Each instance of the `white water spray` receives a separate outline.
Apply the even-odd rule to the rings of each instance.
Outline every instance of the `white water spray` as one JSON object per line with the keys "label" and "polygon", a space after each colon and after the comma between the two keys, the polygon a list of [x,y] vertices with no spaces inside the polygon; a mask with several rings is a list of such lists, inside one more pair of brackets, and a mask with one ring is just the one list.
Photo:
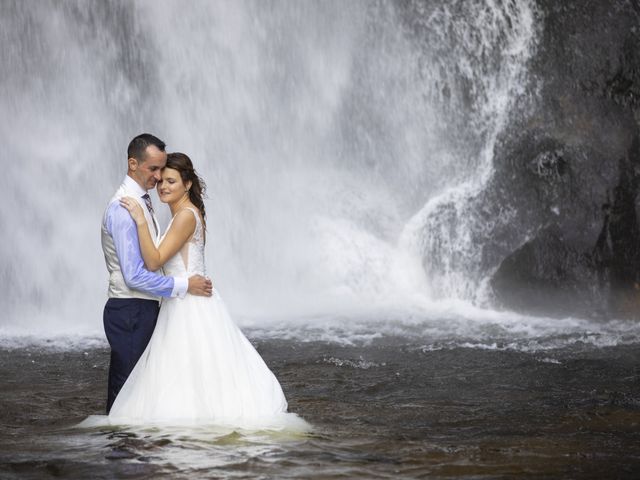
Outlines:
{"label": "white water spray", "polygon": [[26,5],[18,0],[2,2],[0,24],[2,35],[0,107],[5,114],[0,124],[3,145],[2,164],[11,183],[1,211],[3,333],[100,332],[107,277],[99,244],[99,223],[104,206],[125,172],[125,148],[131,137],[145,130],[164,138],[170,151],[188,152],[209,187],[208,269],[233,312],[253,318],[325,315],[384,308],[427,308],[440,298],[475,300],[484,272],[478,261],[481,218],[469,203],[491,177],[493,144],[526,84],[526,64],[535,50],[537,29],[532,2],[459,1],[455,2],[233,2],[115,1],[92,4],[70,0]]}

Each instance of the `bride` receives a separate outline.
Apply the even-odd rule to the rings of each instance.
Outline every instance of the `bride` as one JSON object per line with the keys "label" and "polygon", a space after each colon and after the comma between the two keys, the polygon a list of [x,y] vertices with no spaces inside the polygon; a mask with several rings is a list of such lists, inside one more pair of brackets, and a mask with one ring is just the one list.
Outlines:
{"label": "bride", "polygon": [[[286,414],[287,402],[279,383],[257,352],[231,319],[221,298],[216,292],[213,297],[199,297],[187,294],[184,298],[163,299],[154,333],[146,349],[114,402],[108,418],[110,424],[205,424],[228,425],[245,428],[281,426],[285,423],[304,422],[293,414]],[[181,153],[170,153],[157,188],[160,200],[170,206],[172,219],[157,248],[150,235],[140,204],[131,198],[122,198],[121,203],[130,213],[137,225],[141,251],[147,268],[152,271],[164,266],[164,274],[174,276],[205,275],[204,251],[206,231],[203,191],[205,186],[196,173],[188,156]]]}

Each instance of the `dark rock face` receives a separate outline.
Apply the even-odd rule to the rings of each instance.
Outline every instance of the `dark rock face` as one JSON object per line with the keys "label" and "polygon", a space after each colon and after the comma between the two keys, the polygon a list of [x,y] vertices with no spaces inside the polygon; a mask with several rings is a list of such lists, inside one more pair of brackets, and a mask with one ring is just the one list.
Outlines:
{"label": "dark rock face", "polygon": [[514,248],[515,237],[508,242],[510,249],[502,258],[491,282],[497,303],[508,308],[546,314],[614,315],[640,317],[640,291],[636,286],[640,281],[640,232],[637,201],[640,175],[640,1],[539,0],[544,27],[538,52],[531,67],[532,77],[539,80],[538,102],[532,113],[510,125],[496,146],[495,157],[496,173],[482,199],[518,211],[515,221],[495,232],[487,251],[504,252],[499,240],[516,232],[526,232]]}

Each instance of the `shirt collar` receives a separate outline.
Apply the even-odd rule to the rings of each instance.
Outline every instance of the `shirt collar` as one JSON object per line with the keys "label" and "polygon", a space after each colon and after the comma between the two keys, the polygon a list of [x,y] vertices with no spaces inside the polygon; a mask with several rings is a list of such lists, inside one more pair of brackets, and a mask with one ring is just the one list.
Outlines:
{"label": "shirt collar", "polygon": [[127,189],[133,193],[134,193],[140,197],[148,193],[147,191],[142,188],[139,184],[128,175],[126,175],[123,183],[126,187]]}

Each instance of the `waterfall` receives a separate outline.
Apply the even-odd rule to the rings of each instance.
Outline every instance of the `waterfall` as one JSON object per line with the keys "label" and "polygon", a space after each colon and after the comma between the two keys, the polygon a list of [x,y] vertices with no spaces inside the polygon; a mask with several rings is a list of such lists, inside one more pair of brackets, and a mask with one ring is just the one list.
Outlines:
{"label": "waterfall", "polygon": [[436,298],[458,298],[485,305],[490,295],[487,284],[490,275],[499,263],[487,261],[484,250],[497,226],[507,224],[518,213],[510,209],[482,203],[487,199],[478,198],[493,175],[493,157],[496,140],[510,119],[523,114],[526,107],[531,80],[527,77],[527,63],[535,52],[539,26],[535,22],[538,12],[530,2],[511,2],[475,1],[442,7],[430,17],[427,28],[445,44],[453,45],[455,51],[445,57],[434,57],[432,52],[426,52],[428,66],[438,65],[440,74],[434,78],[427,72],[428,84],[444,85],[443,89],[449,96],[452,89],[458,90],[448,106],[454,108],[454,121],[446,122],[453,124],[464,140],[456,144],[457,155],[452,160],[463,172],[459,181],[430,198],[419,212],[406,224],[400,242],[422,260],[429,282],[430,294]]}
{"label": "waterfall", "polygon": [[[126,172],[126,145],[137,133],[151,132],[167,142],[169,151],[187,152],[209,186],[207,268],[233,313],[253,317],[340,312],[386,305],[426,304],[444,297],[476,301],[490,267],[479,260],[485,238],[491,234],[490,222],[507,222],[510,212],[488,220],[473,200],[491,177],[493,145],[527,86],[526,64],[535,51],[537,28],[535,6],[529,1],[252,1],[127,1],[87,2],[76,0],[28,2],[5,0],[0,4],[0,88],[2,163],[8,183],[0,211],[2,306],[0,333],[100,332],[101,311],[106,295],[107,277],[99,241],[99,225],[106,203]],[[168,214],[154,195],[155,208]]]}

